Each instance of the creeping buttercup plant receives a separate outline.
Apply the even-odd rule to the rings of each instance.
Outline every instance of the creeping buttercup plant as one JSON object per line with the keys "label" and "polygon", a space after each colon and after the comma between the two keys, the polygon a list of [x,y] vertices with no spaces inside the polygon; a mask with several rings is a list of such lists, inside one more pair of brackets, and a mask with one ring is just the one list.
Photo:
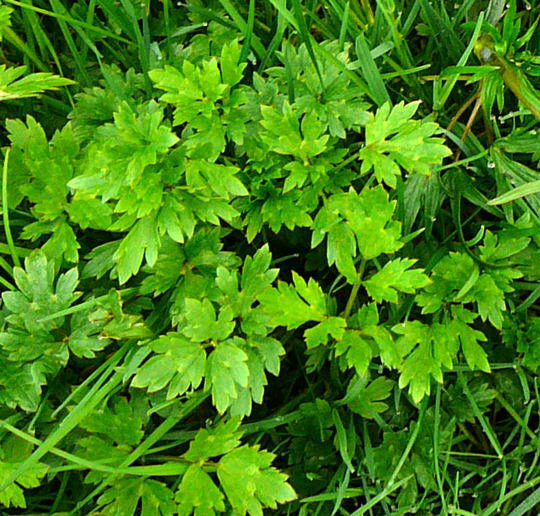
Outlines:
{"label": "creeping buttercup plant", "polygon": [[[0,244],[2,295],[0,343],[0,503],[8,511],[31,514],[160,515],[365,514],[490,514],[497,511],[525,514],[538,500],[538,385],[534,376],[540,365],[538,198],[535,181],[539,154],[533,109],[506,115],[515,125],[509,129],[488,116],[516,100],[500,80],[492,92],[487,81],[463,108],[455,73],[475,72],[474,80],[504,71],[491,61],[466,67],[468,57],[491,34],[502,60],[505,40],[513,44],[521,27],[528,29],[518,46],[532,64],[537,23],[512,1],[501,34],[497,32],[500,2],[485,2],[487,11],[475,12],[470,3],[449,13],[426,2],[329,2],[328,7],[307,1],[189,1],[184,5],[100,1],[69,6],[56,1],[0,5],[0,32],[10,49],[0,71],[6,116],[3,155],[2,208],[5,243]],[[437,28],[463,55],[457,64],[440,44]],[[426,57],[438,59],[436,78],[421,79]],[[24,76],[15,52],[22,53],[38,71]],[[61,29],[57,35],[37,15],[53,19]],[[462,125],[459,117],[476,100],[472,116]],[[33,23],[33,37],[24,41],[19,34]],[[532,80],[526,83],[528,99],[536,94]],[[44,92],[43,105],[26,100]],[[433,96],[426,95],[426,81],[434,81]],[[461,49],[457,35],[473,38]],[[474,117],[482,109],[484,127]]]}

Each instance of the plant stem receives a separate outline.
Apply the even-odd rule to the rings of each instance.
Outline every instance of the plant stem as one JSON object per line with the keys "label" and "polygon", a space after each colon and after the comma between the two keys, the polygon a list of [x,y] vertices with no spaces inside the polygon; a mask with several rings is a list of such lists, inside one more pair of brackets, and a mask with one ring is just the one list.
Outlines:
{"label": "plant stem", "polygon": [[351,312],[358,293],[360,287],[362,282],[362,278],[365,268],[366,264],[366,260],[362,257],[359,268],[357,276],[357,280],[352,289],[348,299],[346,305],[344,313],[344,318],[346,321],[349,317]]}

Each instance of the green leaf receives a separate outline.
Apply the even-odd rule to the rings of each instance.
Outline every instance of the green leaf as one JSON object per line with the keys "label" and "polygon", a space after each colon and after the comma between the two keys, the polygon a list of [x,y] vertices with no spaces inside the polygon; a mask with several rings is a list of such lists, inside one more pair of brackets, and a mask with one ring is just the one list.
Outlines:
{"label": "green leaf", "polygon": [[[262,509],[267,507],[275,510],[278,503],[284,503],[294,500],[296,496],[295,492],[287,482],[287,476],[270,466],[275,455],[265,451],[261,451],[258,446],[249,446],[245,445],[232,451],[221,458],[217,466],[217,473],[222,487],[233,509],[238,516],[262,516]],[[243,478],[242,482],[237,481]]]}
{"label": "green leaf", "polygon": [[305,331],[304,335],[308,349],[328,343],[329,336],[339,341],[343,336],[347,322],[341,317],[330,317],[313,327]]}
{"label": "green leaf", "polygon": [[242,432],[238,430],[240,419],[234,418],[226,422],[217,425],[209,429],[202,429],[198,431],[195,437],[190,443],[189,449],[183,456],[187,461],[194,462],[205,461],[210,458],[226,454],[236,448],[240,443]]}
{"label": "green leaf", "polygon": [[222,78],[223,82],[232,87],[239,83],[243,77],[243,71],[248,64],[239,62],[242,49],[237,39],[235,39],[224,45],[221,51],[220,65]]}
{"label": "green leaf", "polygon": [[388,409],[388,405],[382,401],[389,397],[394,386],[394,382],[382,376],[380,376],[368,384],[366,377],[360,377],[351,384],[346,394],[347,405],[352,411],[367,419],[373,419],[374,414],[382,413]]}
{"label": "green leaf", "polygon": [[5,64],[0,66],[0,102],[8,100],[35,97],[48,90],[57,90],[63,86],[75,84],[75,81],[44,72],[32,73],[21,78],[27,70],[25,66],[8,68]]}
{"label": "green leaf", "polygon": [[325,205],[318,213],[313,224],[312,247],[316,247],[328,233],[327,254],[328,264],[335,263],[342,274],[353,284],[358,280],[354,265],[354,259],[356,255],[356,246],[365,260],[369,260],[377,257],[381,254],[392,254],[401,248],[404,244],[400,241],[401,235],[401,224],[394,219],[394,213],[397,202],[388,200],[388,195],[382,186],[374,188],[364,188],[359,195],[351,187],[347,193],[335,194],[326,201]]}
{"label": "green leaf", "polygon": [[430,340],[429,329],[427,329],[424,341],[417,343],[419,344],[415,349],[405,360],[402,366],[399,382],[399,387],[402,388],[409,386],[409,391],[414,402],[417,403],[422,400],[424,396],[430,394],[431,386],[431,377],[433,377],[442,383],[442,372],[439,361],[432,355],[432,348],[430,344]]}
{"label": "green leaf", "polygon": [[383,300],[395,303],[399,302],[397,292],[402,292],[410,294],[414,293],[418,289],[427,286],[430,282],[429,278],[424,274],[423,269],[408,270],[413,266],[416,260],[404,258],[398,258],[385,264],[383,268],[363,283],[368,293],[377,303],[381,303]]}
{"label": "green leaf", "polygon": [[361,376],[366,373],[373,356],[373,351],[367,340],[356,330],[346,330],[341,339],[337,339],[338,341],[335,346],[336,356],[344,355],[349,367],[354,367],[358,375]]}
{"label": "green leaf", "polygon": [[471,369],[479,369],[490,373],[490,368],[486,353],[479,343],[487,341],[486,336],[481,332],[470,327],[470,325],[477,316],[461,307],[454,307],[452,311],[455,318],[449,326],[448,331],[459,337],[463,353],[468,364]]}
{"label": "green leaf", "polygon": [[327,257],[329,266],[335,264],[339,272],[352,284],[356,283],[358,277],[354,262],[354,258],[356,255],[356,244],[353,232],[347,224],[337,224],[330,229],[327,236]]}
{"label": "green leaf", "polygon": [[381,186],[374,188],[364,188],[357,197],[351,191],[349,198],[350,203],[345,214],[351,228],[356,235],[360,252],[366,261],[375,258],[381,254],[391,254],[400,249],[404,244],[400,242],[401,232],[401,224],[393,219],[396,203],[395,201],[389,201],[387,192]]}
{"label": "green leaf", "polygon": [[0,354],[2,360],[3,366],[0,370],[0,401],[7,406],[11,408],[19,407],[23,410],[29,412],[35,412],[38,408],[42,391],[42,386],[46,384],[46,377],[45,375],[48,371],[47,365],[37,361],[33,363],[29,362],[21,365],[21,363],[8,360],[8,357],[4,354]]}
{"label": "green leaf", "polygon": [[223,413],[239,395],[239,389],[247,387],[249,378],[248,357],[244,351],[237,344],[237,338],[221,342],[209,356],[207,361],[205,375],[205,389],[211,388],[212,398],[214,405],[219,413]]}
{"label": "green leaf", "polygon": [[143,419],[135,410],[133,404],[128,402],[126,398],[120,397],[115,400],[112,406],[106,406],[100,409],[92,411],[82,422],[80,426],[93,433],[100,433],[109,440],[121,445],[136,445],[140,440],[144,433],[142,429]]}
{"label": "green leaf", "polygon": [[325,126],[313,112],[304,116],[300,122],[301,113],[296,111],[289,103],[285,102],[281,111],[271,106],[261,106],[262,119],[260,123],[265,130],[260,133],[261,140],[275,153],[297,157],[304,164],[325,150],[329,136],[325,134]]}
{"label": "green leaf", "polygon": [[132,276],[138,273],[142,263],[143,256],[146,256],[147,263],[151,266],[156,262],[160,240],[155,223],[155,217],[149,216],[138,220],[126,237],[122,241],[116,252],[114,253],[113,258],[117,264],[119,283],[124,284]]}
{"label": "green leaf", "polygon": [[147,388],[149,392],[156,392],[168,386],[167,399],[171,399],[185,393],[190,387],[195,389],[200,385],[204,375],[206,364],[206,353],[199,343],[190,341],[178,333],[169,333],[162,336],[156,341],[152,342],[148,346],[155,354],[144,363],[137,372],[132,382],[132,387]]}
{"label": "green leaf", "polygon": [[373,169],[378,182],[383,182],[392,188],[396,187],[397,179],[401,174],[400,167],[410,173],[431,174],[431,168],[441,163],[443,158],[451,154],[450,149],[443,145],[444,139],[433,137],[440,130],[436,123],[411,119],[418,107],[419,102],[414,102],[407,104],[401,102],[392,108],[388,103],[384,104],[366,124],[366,142],[359,155],[362,160],[361,174],[365,174]]}
{"label": "green leaf", "polygon": [[[39,462],[34,464],[32,470],[27,470],[17,478],[17,482],[9,485],[0,492],[0,504],[8,508],[11,506],[25,509],[27,507],[23,489],[35,488],[40,485],[40,481],[47,474],[48,466]],[[0,461],[0,483],[4,483],[19,466],[19,462],[4,462]]]}
{"label": "green leaf", "polygon": [[213,304],[207,299],[200,300],[187,298],[184,303],[185,308],[184,315],[184,323],[181,328],[181,332],[187,337],[195,342],[203,342],[207,340],[225,340],[233,332],[235,325],[233,318],[231,309],[226,306],[221,309],[217,318]]}
{"label": "green leaf", "polygon": [[326,300],[324,294],[318,284],[311,278],[307,284],[298,274],[293,271],[293,278],[294,286],[281,281],[278,282],[277,288],[265,291],[260,298],[264,310],[270,317],[271,322],[276,326],[280,325],[285,326],[289,329],[294,329],[307,322],[312,321],[321,321],[325,319],[327,314]]}
{"label": "green leaf", "polygon": [[176,493],[176,500],[178,504],[178,516],[189,516],[193,514],[196,516],[212,516],[216,514],[216,511],[221,512],[225,511],[224,496],[212,479],[198,464],[191,464],[184,475]]}
{"label": "green leaf", "polygon": [[122,515],[130,515],[139,513],[143,515],[170,516],[176,513],[176,505],[173,500],[173,492],[163,483],[155,480],[142,477],[132,477],[115,480],[114,485],[110,486],[104,494],[100,496],[97,502],[99,506],[102,506],[101,513],[108,516]]}

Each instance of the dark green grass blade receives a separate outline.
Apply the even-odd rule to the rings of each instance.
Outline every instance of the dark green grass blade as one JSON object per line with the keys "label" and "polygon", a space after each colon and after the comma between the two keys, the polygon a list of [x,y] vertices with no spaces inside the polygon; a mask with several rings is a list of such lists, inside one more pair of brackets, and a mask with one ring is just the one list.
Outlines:
{"label": "dark green grass blade", "polygon": [[385,102],[390,102],[390,98],[378,68],[374,60],[371,55],[368,45],[363,35],[361,34],[357,36],[355,43],[356,53],[363,73],[363,77],[368,86],[370,96],[378,106],[382,106]]}

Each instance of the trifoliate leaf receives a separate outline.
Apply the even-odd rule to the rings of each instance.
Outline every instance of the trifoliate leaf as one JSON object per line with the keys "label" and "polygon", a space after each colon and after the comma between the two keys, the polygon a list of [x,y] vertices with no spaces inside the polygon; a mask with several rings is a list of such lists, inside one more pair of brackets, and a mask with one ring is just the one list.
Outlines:
{"label": "trifoliate leaf", "polygon": [[221,458],[216,469],[222,487],[231,505],[238,516],[263,516],[263,508],[277,509],[277,503],[283,503],[294,500],[296,496],[295,492],[287,482],[287,476],[270,466],[275,456],[267,451],[261,451],[258,446],[249,446],[245,445],[232,451]]}
{"label": "trifoliate leaf", "polygon": [[203,379],[206,363],[206,353],[204,349],[199,343],[190,341],[178,333],[169,333],[148,345],[155,354],[143,364],[136,374],[132,382],[133,387],[147,388],[149,392],[158,391],[168,386],[167,398],[171,399],[184,393],[190,388],[197,388]]}
{"label": "trifoliate leaf", "polygon": [[401,174],[400,167],[411,173],[416,172],[425,175],[429,175],[432,167],[441,163],[443,158],[451,154],[450,149],[443,145],[444,140],[433,136],[440,130],[436,123],[411,119],[418,107],[419,102],[413,102],[408,104],[400,103],[391,108],[387,102],[375,113],[365,125],[366,129],[366,146],[359,152],[362,163],[361,173],[365,174],[374,168],[375,178],[395,189],[397,177]]}
{"label": "trifoliate leaf", "polygon": [[[26,509],[26,500],[22,488],[33,488],[40,485],[40,480],[46,475],[48,468],[45,464],[38,462],[33,465],[31,469],[27,469],[17,477],[17,481],[4,488],[0,493],[0,504],[8,508],[11,506]],[[4,484],[14,471],[18,469],[20,463],[16,462],[4,462],[0,461],[0,483]]]}
{"label": "trifoliate leaf", "polygon": [[134,445],[138,443],[143,435],[142,427],[143,423],[143,418],[135,411],[133,406],[126,398],[120,397],[116,401],[111,407],[107,406],[93,411],[85,418],[81,426],[91,432],[95,433],[99,433],[118,444],[130,445]]}
{"label": "trifoliate leaf", "polygon": [[311,279],[307,283],[297,274],[293,272],[293,279],[295,286],[279,281],[277,288],[265,291],[260,299],[264,310],[270,317],[272,323],[277,326],[280,325],[293,329],[309,321],[321,321],[325,319],[327,313],[325,297],[322,291],[315,281]]}
{"label": "trifoliate leaf", "polygon": [[361,377],[356,380],[350,385],[346,395],[347,405],[352,411],[367,419],[373,419],[374,415],[384,412],[388,409],[388,405],[382,401],[389,397],[394,386],[394,382],[382,376],[380,376],[368,384],[365,377]]}
{"label": "trifoliate leaf", "polygon": [[185,300],[185,308],[184,317],[185,323],[181,325],[181,332],[194,342],[202,342],[208,340],[225,340],[232,332],[236,323],[232,320],[232,311],[228,306],[220,310],[217,318],[214,307],[208,299],[203,299],[203,301],[189,298]]}
{"label": "trifoliate leaf", "polygon": [[344,355],[349,367],[354,367],[358,375],[361,376],[365,374],[373,356],[373,350],[365,338],[357,330],[346,330],[341,339],[337,339],[338,341],[335,347],[336,356]]}
{"label": "trifoliate leaf", "polygon": [[226,454],[236,448],[240,443],[242,432],[238,430],[240,419],[234,418],[226,422],[217,425],[209,429],[202,429],[198,431],[195,437],[190,443],[189,449],[183,456],[187,461],[194,462],[204,461],[210,458]]}
{"label": "trifoliate leaf", "polygon": [[143,477],[129,477],[117,480],[100,497],[97,502],[99,506],[102,506],[101,514],[108,516],[129,515],[136,514],[162,516],[173,516],[176,512],[176,505],[173,500],[173,492],[164,484],[155,480]]}
{"label": "trifoliate leaf", "polygon": [[418,289],[424,287],[430,283],[429,279],[424,273],[422,269],[407,270],[413,266],[416,260],[404,258],[399,258],[385,264],[383,268],[363,283],[370,296],[378,303],[385,301],[396,303],[398,302],[398,296],[396,292],[413,293]]}
{"label": "trifoliate leaf", "polygon": [[346,322],[342,317],[329,317],[320,323],[304,332],[304,335],[308,349],[328,343],[329,336],[337,340],[341,339],[345,330]]}
{"label": "trifoliate leaf", "polygon": [[198,464],[192,464],[188,469],[184,475],[176,493],[176,500],[178,504],[178,516],[214,516],[218,512],[225,512],[224,496],[212,479]]}
{"label": "trifoliate leaf", "polygon": [[215,350],[209,355],[206,366],[205,379],[205,388],[210,388],[212,393],[212,398],[214,405],[219,413],[223,413],[238,396],[239,388],[244,388],[248,386],[249,370],[247,363],[248,357],[244,351],[237,344],[235,338],[219,343]]}

